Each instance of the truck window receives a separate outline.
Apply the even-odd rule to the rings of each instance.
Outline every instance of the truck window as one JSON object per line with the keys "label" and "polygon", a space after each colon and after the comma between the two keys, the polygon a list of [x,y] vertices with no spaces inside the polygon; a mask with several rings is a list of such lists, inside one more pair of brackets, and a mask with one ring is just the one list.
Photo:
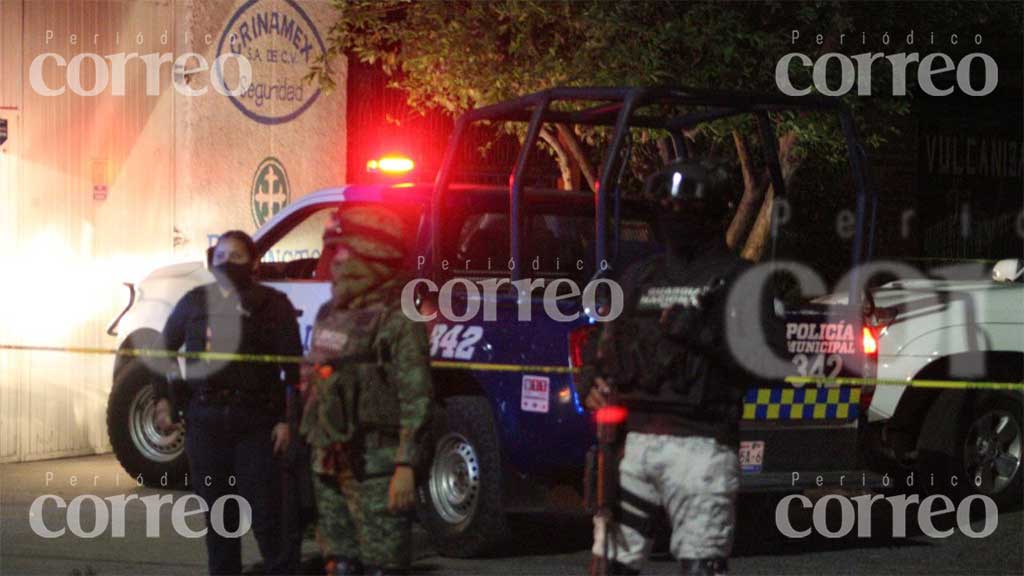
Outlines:
{"label": "truck window", "polygon": [[[593,267],[592,243],[594,231],[592,218],[583,216],[569,216],[550,214],[530,214],[525,217],[524,236],[524,276],[539,278],[571,278],[577,281],[585,281]],[[509,225],[506,213],[485,212],[470,215],[463,221],[453,247],[452,271],[455,276],[479,278],[509,276]]]}
{"label": "truck window", "polygon": [[[324,206],[304,214],[297,214],[294,225],[277,241],[266,250],[261,258],[259,276],[261,280],[289,280],[293,281],[312,280],[322,251],[322,236],[330,216],[332,207]],[[283,222],[282,226],[288,226],[289,222]]]}

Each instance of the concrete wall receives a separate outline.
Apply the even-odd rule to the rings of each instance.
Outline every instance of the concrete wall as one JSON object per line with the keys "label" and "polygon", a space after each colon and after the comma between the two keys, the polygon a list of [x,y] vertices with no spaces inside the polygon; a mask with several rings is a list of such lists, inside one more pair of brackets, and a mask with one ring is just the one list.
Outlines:
{"label": "concrete wall", "polygon": [[[328,2],[275,0],[235,1],[134,0],[90,2],[50,0],[3,0],[0,4],[0,118],[9,121],[9,139],[0,149],[0,344],[112,347],[115,342],[104,329],[127,301],[122,281],[136,280],[157,265],[201,257],[214,235],[232,227],[252,232],[280,206],[314,190],[345,182],[345,69],[339,66],[338,91],[329,95],[301,82],[334,16]],[[113,358],[61,353],[0,351],[0,462],[38,459],[107,450],[105,411]],[[233,99],[213,90],[211,70],[202,70],[197,57],[188,58],[175,87],[173,62],[164,62],[150,79],[144,55],[166,55],[170,61],[192,51],[210,63],[235,49],[252,64],[251,90]],[[228,89],[238,86],[237,58],[228,58],[224,74]],[[112,55],[125,53],[122,91]],[[94,95],[75,94],[96,89],[106,75],[106,87]],[[80,68],[80,87],[69,77],[72,68]],[[185,95],[182,88],[207,91],[202,95]],[[41,71],[33,83],[33,62]]]}

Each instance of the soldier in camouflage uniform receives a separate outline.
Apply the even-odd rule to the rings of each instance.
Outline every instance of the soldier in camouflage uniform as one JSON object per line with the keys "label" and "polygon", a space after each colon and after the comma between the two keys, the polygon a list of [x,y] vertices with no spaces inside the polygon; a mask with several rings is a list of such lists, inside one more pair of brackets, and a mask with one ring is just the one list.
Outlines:
{"label": "soldier in camouflage uniform", "polygon": [[382,574],[409,566],[411,518],[405,513],[414,503],[413,461],[419,436],[427,418],[432,395],[426,327],[409,319],[401,311],[399,297],[405,280],[399,272],[405,255],[403,222],[397,214],[377,206],[341,207],[325,235],[325,251],[334,251],[331,273],[333,278],[332,299],[319,310],[313,332],[301,431],[311,446],[319,522],[317,535],[323,550],[328,574]]}

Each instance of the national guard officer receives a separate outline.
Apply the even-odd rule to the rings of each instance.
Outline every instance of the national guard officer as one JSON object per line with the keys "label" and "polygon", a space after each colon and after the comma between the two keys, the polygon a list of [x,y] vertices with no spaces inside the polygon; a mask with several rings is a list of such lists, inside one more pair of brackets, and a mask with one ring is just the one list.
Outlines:
{"label": "national guard officer", "polygon": [[724,231],[730,209],[728,176],[722,167],[709,162],[682,161],[649,178],[646,189],[659,201],[659,231],[667,250],[631,266],[621,278],[624,300],[623,314],[603,328],[584,367],[584,386],[581,392],[589,409],[597,410],[612,402],[626,409],[625,441],[619,466],[618,500],[611,519],[595,515],[592,572],[604,574],[636,574],[650,549],[653,524],[664,509],[672,525],[671,552],[681,563],[682,574],[723,574],[734,537],[735,500],[739,484],[738,431],[743,393],[754,377],[738,369],[725,341],[726,322],[735,315],[726,305],[727,289],[749,265],[726,247]]}
{"label": "national guard officer", "polygon": [[318,514],[318,534],[324,554],[327,574],[382,574],[409,566],[411,518],[404,512],[414,504],[414,465],[420,433],[424,430],[432,395],[427,334],[424,325],[407,318],[402,312],[399,298],[405,281],[400,271],[406,254],[403,220],[390,209],[374,206],[349,206],[339,209],[325,234],[325,251],[334,251],[331,268],[333,282],[331,299],[318,312],[312,336],[310,355],[313,366],[303,392],[307,395],[301,430],[311,446]]}
{"label": "national guard officer", "polygon": [[[235,361],[187,360],[186,381],[182,382],[173,363],[168,381],[156,383],[156,425],[167,429],[183,408],[186,424],[186,449],[191,469],[190,483],[209,508],[223,496],[236,493],[248,503],[252,516],[252,527],[268,574],[280,574],[289,571],[280,549],[278,469],[274,457],[283,453],[289,444],[289,430],[286,421],[286,398],[289,388],[298,383],[299,364]],[[211,269],[217,281],[191,290],[176,304],[163,330],[164,348],[177,352],[183,343],[187,352],[217,352],[250,355],[279,355],[301,357],[302,351],[295,311],[285,294],[255,282],[252,276],[258,264],[255,243],[244,231],[230,231],[220,236],[211,256]],[[205,532],[210,574],[237,574],[241,572],[241,539],[222,536],[219,530],[209,529]],[[225,499],[223,529],[230,533],[238,529],[242,510],[233,499]],[[210,527],[210,512],[205,513]]]}

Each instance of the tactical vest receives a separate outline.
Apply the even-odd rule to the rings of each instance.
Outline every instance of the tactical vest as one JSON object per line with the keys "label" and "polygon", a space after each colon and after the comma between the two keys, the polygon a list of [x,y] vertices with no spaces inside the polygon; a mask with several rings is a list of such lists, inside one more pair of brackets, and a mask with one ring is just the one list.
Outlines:
{"label": "tactical vest", "polygon": [[356,440],[358,435],[373,431],[397,433],[400,427],[400,411],[397,391],[384,374],[384,366],[391,356],[388,344],[379,337],[380,328],[389,315],[398,311],[379,304],[365,308],[350,310],[331,310],[318,319],[313,333],[310,357],[318,364],[307,384],[312,387],[302,422],[301,432],[313,446],[324,447],[338,443],[349,443]]}
{"label": "tactical vest", "polygon": [[[715,282],[733,277],[742,261],[730,255],[723,258],[701,258],[685,266],[670,270],[663,257],[652,258],[640,264],[622,281],[626,300],[623,312],[615,322],[607,341],[602,343],[603,371],[612,381],[623,402],[633,411],[648,412],[670,412],[682,417],[704,420],[731,418],[738,409],[738,394],[730,367],[712,359],[706,350],[700,350],[667,335],[663,315],[674,306],[686,301],[687,295],[709,290]],[[724,304],[720,302],[705,312],[706,318],[700,329],[707,330],[724,345]]]}

